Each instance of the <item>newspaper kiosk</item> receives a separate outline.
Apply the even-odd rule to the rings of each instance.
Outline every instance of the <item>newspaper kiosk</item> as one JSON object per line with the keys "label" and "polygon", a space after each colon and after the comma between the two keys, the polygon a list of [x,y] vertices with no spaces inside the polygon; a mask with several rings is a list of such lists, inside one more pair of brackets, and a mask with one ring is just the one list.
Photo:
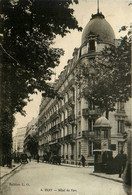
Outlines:
{"label": "newspaper kiosk", "polygon": [[94,150],[94,172],[99,172],[106,173],[107,167],[108,162],[112,160],[112,151],[108,149],[104,150],[98,149],[96,150]]}

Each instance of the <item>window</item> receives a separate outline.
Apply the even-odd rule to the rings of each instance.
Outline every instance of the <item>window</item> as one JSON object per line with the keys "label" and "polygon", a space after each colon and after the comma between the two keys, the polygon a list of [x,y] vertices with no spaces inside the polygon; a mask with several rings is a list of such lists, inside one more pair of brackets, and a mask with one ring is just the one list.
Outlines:
{"label": "window", "polygon": [[79,121],[78,126],[78,130],[81,131],[81,121]]}
{"label": "window", "polygon": [[95,51],[95,40],[90,40],[89,43],[89,51]]}
{"label": "window", "polygon": [[91,102],[89,102],[89,109],[91,110],[95,110],[95,105]]}
{"label": "window", "polygon": [[93,142],[89,142],[88,147],[88,156],[93,156]]}
{"label": "window", "polygon": [[73,87],[72,89],[73,101],[75,100],[75,89]]}
{"label": "window", "polygon": [[118,142],[118,153],[121,153],[121,151],[124,151],[124,143],[122,142]]}
{"label": "window", "polygon": [[67,156],[68,154],[68,143],[67,145]]}
{"label": "window", "polygon": [[79,142],[79,158],[81,155],[81,142]]}
{"label": "window", "polygon": [[116,144],[111,144],[111,150],[116,151]]}
{"label": "window", "polygon": [[105,130],[104,133],[104,138],[108,138],[108,130]]}
{"label": "window", "polygon": [[117,111],[124,111],[124,102],[118,102],[117,105]]}
{"label": "window", "polygon": [[95,136],[96,138],[100,138],[100,130],[96,130],[95,132]]}
{"label": "window", "polygon": [[74,134],[74,125],[72,125],[72,134]]}
{"label": "window", "polygon": [[124,120],[118,120],[118,133],[124,133]]}
{"label": "window", "polygon": [[93,131],[93,127],[95,120],[89,119],[88,122],[88,129],[89,131]]}

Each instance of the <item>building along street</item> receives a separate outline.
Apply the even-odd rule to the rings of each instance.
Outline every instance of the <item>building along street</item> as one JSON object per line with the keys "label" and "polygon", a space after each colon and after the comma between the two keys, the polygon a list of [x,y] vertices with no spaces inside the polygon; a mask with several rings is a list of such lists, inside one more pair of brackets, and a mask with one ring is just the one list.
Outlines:
{"label": "building along street", "polygon": [[66,166],[54,165],[43,163],[38,163],[34,161],[30,162],[30,163],[22,165],[21,169],[17,171],[2,185],[1,190],[1,194],[4,195],[125,195],[125,193],[123,189],[123,184],[118,182],[113,181],[92,175],[93,171],[93,167],[70,167]]}

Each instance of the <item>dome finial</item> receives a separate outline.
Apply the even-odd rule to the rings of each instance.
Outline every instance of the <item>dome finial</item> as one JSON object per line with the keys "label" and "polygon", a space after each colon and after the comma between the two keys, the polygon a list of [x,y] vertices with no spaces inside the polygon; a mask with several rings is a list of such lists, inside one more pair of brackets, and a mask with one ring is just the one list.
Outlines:
{"label": "dome finial", "polygon": [[97,15],[99,12],[99,0],[97,0]]}

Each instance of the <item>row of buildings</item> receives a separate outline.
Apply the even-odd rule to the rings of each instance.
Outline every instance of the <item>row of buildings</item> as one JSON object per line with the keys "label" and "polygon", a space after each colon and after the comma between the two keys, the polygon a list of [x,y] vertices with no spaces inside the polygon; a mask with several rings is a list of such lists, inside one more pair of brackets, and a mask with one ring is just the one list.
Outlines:
{"label": "row of buildings", "polygon": [[[117,102],[115,111],[109,113],[109,121],[104,116],[106,115],[99,108],[88,102],[83,98],[82,93],[82,86],[78,84],[77,80],[76,73],[80,64],[85,63],[89,68],[92,73],[92,67],[89,66],[90,62],[100,53],[105,46],[113,45],[116,46],[118,42],[115,37],[114,31],[109,23],[105,19],[104,15],[101,13],[96,13],[98,14],[92,15],[91,19],[86,26],[82,34],[82,39],[80,48],[75,48],[72,59],[68,60],[68,64],[64,68],[58,78],[53,85],[55,89],[59,92],[63,98],[59,100],[55,98],[56,99],[46,98],[42,98],[38,117],[36,123],[35,121],[38,134],[38,139],[39,145],[38,152],[40,156],[44,155],[46,147],[59,147],[58,153],[62,158],[62,162],[70,163],[74,164],[79,162],[82,154],[84,156],[87,162],[92,163],[94,158],[94,153],[92,152],[96,149],[109,149],[113,151],[113,156],[116,156],[122,150],[126,153],[126,144],[123,135],[124,132],[130,132],[132,123],[131,120],[131,99],[126,103],[121,102]],[[25,146],[26,144],[26,140],[29,137],[25,137]],[[27,132],[28,135],[28,129]]]}
{"label": "row of buildings", "polygon": [[27,145],[29,140],[30,140],[31,136],[32,138],[33,136],[38,134],[37,124],[38,120],[37,118],[33,118],[27,125],[28,126],[22,127],[17,129],[15,136],[13,138],[13,152],[17,154],[20,154],[25,152],[30,156],[31,154],[29,153]]}
{"label": "row of buildings", "polygon": [[82,34],[82,39],[80,48],[76,48],[73,53],[73,58],[69,60],[67,65],[65,66],[63,70],[54,84],[55,89],[60,93],[63,98],[62,100],[43,98],[40,106],[40,110],[38,120],[39,146],[39,153],[41,157],[44,152],[44,148],[48,145],[55,147],[58,145],[60,146],[59,154],[65,162],[70,163],[79,163],[82,154],[88,162],[93,162],[94,157],[93,152],[96,149],[111,149],[113,152],[113,156],[117,155],[122,150],[126,153],[126,144],[124,140],[123,133],[129,131],[131,127],[131,99],[127,103],[119,102],[116,105],[116,109],[114,112],[110,112],[109,117],[109,121],[104,117],[105,113],[103,113],[96,107],[85,100],[82,96],[82,86],[79,86],[77,83],[76,73],[80,64],[85,63],[89,68],[89,72],[93,71],[89,64],[100,52],[106,46],[112,45],[116,46],[120,43],[116,40],[114,32],[111,26],[105,19],[104,15],[101,13],[96,13],[98,14],[92,15],[91,19],[86,26]]}

